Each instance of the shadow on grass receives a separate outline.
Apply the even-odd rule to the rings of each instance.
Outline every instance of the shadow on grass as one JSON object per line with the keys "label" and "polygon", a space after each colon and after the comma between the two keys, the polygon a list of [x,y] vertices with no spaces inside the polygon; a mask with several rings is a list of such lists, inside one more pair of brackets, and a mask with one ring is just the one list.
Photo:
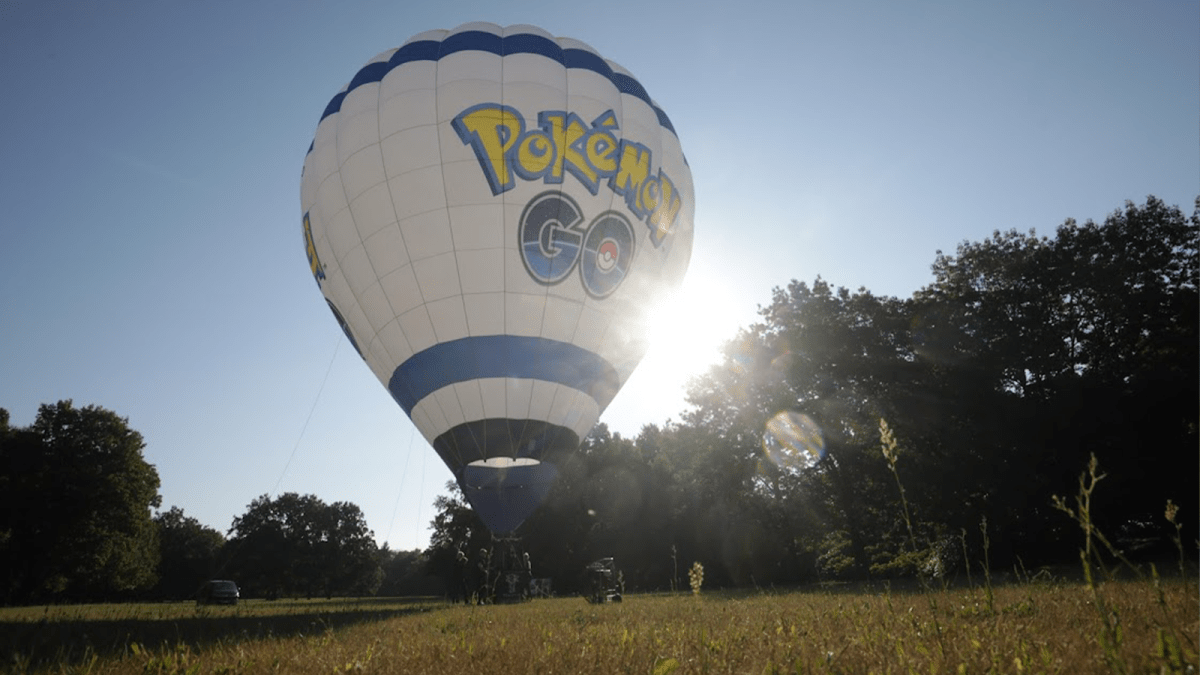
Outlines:
{"label": "shadow on grass", "polygon": [[440,603],[397,605],[396,600],[389,602],[358,602],[340,607],[281,602],[270,606],[271,613],[242,613],[232,609],[198,608],[195,615],[158,618],[78,618],[12,622],[0,621],[0,673],[15,667],[20,670],[53,669],[83,663],[95,657],[118,657],[130,653],[134,644],[154,652],[184,645],[198,651],[218,645],[227,645],[250,641],[322,634],[361,624],[432,611],[443,607]]}

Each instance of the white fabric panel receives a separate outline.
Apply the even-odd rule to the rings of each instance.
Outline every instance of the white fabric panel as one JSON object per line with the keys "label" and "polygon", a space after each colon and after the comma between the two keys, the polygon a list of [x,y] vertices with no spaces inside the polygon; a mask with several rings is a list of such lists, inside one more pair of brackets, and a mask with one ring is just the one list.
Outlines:
{"label": "white fabric panel", "polygon": [[301,186],[300,190],[302,211],[308,211],[313,207],[316,197],[316,193],[319,183],[316,174],[315,169],[312,165],[312,156],[311,153],[306,156],[301,173]]}
{"label": "white fabric panel", "polygon": [[327,299],[341,311],[345,311],[357,304],[357,300],[351,292],[344,276],[339,268],[333,268],[332,271],[327,270],[327,278],[321,287]]}
{"label": "white fabric panel", "polygon": [[396,222],[390,194],[386,183],[379,183],[365,191],[351,202],[350,208],[355,225],[361,239],[365,241],[385,227]]}
{"label": "white fabric panel", "polygon": [[609,317],[604,311],[592,306],[584,306],[577,324],[575,332],[571,340],[573,344],[591,352],[598,353],[601,341],[608,329]]}
{"label": "white fabric panel", "polygon": [[[318,258],[327,276],[330,275],[341,275],[340,266],[327,238],[323,236],[314,240]],[[315,239],[316,226],[314,226],[314,237]]]}
{"label": "white fabric panel", "polygon": [[354,225],[351,210],[347,207],[336,213],[328,224],[327,233],[331,247],[340,266],[344,266],[341,261],[355,248],[361,246],[362,242]]}
{"label": "white fabric panel", "polygon": [[449,386],[438,390],[429,397],[437,401],[444,415],[448,428],[452,428],[467,421],[453,386]]}
{"label": "white fabric panel", "polygon": [[435,430],[442,429],[442,430],[450,428],[446,414],[437,398],[433,396],[429,396],[422,402],[427,404],[424,407],[424,411],[427,421],[425,426],[419,427],[426,438],[432,441],[440,432],[434,433]]}
{"label": "white fabric panel", "polygon": [[[519,243],[517,235],[517,228],[522,214],[529,198],[527,197],[522,201],[515,199],[514,193],[524,196],[526,194],[518,189],[504,194],[503,219],[504,225],[502,239],[503,247],[511,250],[513,254],[517,254],[519,247]],[[513,257],[505,253],[506,269],[509,260],[516,260],[518,267],[522,267],[519,256]],[[542,186],[549,189],[553,186]]]}
{"label": "white fabric panel", "polygon": [[488,181],[482,173],[479,161],[472,157],[469,159],[443,163],[441,167],[444,179],[445,199],[447,206],[454,207],[476,205],[499,206],[492,192]]}
{"label": "white fabric panel", "polygon": [[499,248],[477,250],[457,250],[456,255],[461,284],[462,293],[467,294],[498,292],[504,291],[504,250]]}
{"label": "white fabric panel", "polygon": [[572,405],[576,403],[576,398],[578,391],[564,386],[558,385],[555,390],[548,415],[547,420],[553,423],[559,424],[565,422],[567,418]]}
{"label": "white fabric panel", "polygon": [[393,319],[378,332],[377,338],[389,356],[389,365],[386,378],[381,378],[381,382],[388,383],[396,365],[402,363],[410,357],[413,353],[397,321]]}
{"label": "white fabric panel", "polygon": [[352,203],[361,193],[385,180],[383,169],[382,158],[378,145],[371,145],[351,155],[341,164],[340,171],[346,198]]}
{"label": "white fabric panel", "polygon": [[380,136],[386,136],[404,129],[436,123],[436,63],[429,61],[414,61],[389,71],[379,84],[379,88]]}
{"label": "white fabric panel", "polygon": [[[607,77],[589,70],[579,69],[568,69],[567,74],[567,89],[572,103],[577,99],[583,99],[601,102],[617,100],[619,93],[611,81]],[[591,122],[591,118],[585,121]]]}
{"label": "white fabric panel", "polygon": [[533,380],[532,394],[529,406],[529,419],[550,421],[550,410],[555,395],[561,386],[557,384],[538,380]]}
{"label": "white fabric panel", "polygon": [[[482,103],[499,102],[503,95],[503,88],[499,78],[498,69],[495,78],[482,78],[477,75],[467,79],[439,84],[437,91],[437,115],[439,123],[449,122],[465,110]],[[438,76],[440,82],[443,75],[444,63],[439,61]],[[466,54],[466,51],[454,56]]]}
{"label": "white fabric panel", "polygon": [[500,82],[502,77],[503,57],[489,52],[477,51],[463,51],[443,56],[438,60],[437,79],[437,84],[440,90],[451,85],[468,81],[479,81]]}
{"label": "white fabric panel", "polygon": [[503,419],[508,417],[506,406],[506,392],[507,384],[504,378],[485,378],[476,381],[479,385],[482,398],[483,410],[483,419]]}
{"label": "white fabric panel", "polygon": [[586,437],[587,433],[597,424],[599,415],[593,417],[580,413],[577,418],[573,419],[569,426],[581,440]]}
{"label": "white fabric panel", "polygon": [[[513,108],[521,114],[525,121],[525,130],[538,129],[538,117],[541,112],[551,110],[562,110],[567,103],[566,84],[565,79],[561,76],[562,66],[543,57],[526,55],[529,58],[536,58],[540,64],[552,64],[559,74],[559,86],[554,86],[555,80],[507,81],[503,88],[503,98],[498,102]],[[506,60],[506,75],[509,66]],[[508,57],[513,59],[518,57]]]}
{"label": "white fabric panel", "polygon": [[445,209],[437,209],[407,218],[400,222],[400,227],[408,254],[413,261],[454,251],[448,215]]}
{"label": "white fabric panel", "polygon": [[394,223],[383,228],[364,241],[369,260],[376,276],[382,279],[394,271],[408,264],[408,258],[399,227]]}
{"label": "white fabric panel", "polygon": [[334,217],[342,211],[348,208],[348,203],[346,199],[340,176],[336,171],[332,174],[322,179],[317,188],[316,200],[313,206],[323,214],[323,222],[328,226],[332,226]]}
{"label": "white fabric panel", "polygon": [[445,207],[445,195],[441,167],[434,166],[408,172],[388,181],[397,218],[402,221],[411,217]]}
{"label": "white fabric panel", "polygon": [[532,395],[534,381],[526,379],[514,379],[510,378],[505,380],[506,384],[506,401],[507,415],[508,419],[530,419],[530,403]]}
{"label": "white fabric panel", "polygon": [[371,268],[364,248],[360,245],[349,252],[341,262],[342,270],[351,291],[355,297],[359,298],[364,291],[376,282],[376,278]]}
{"label": "white fabric panel", "polygon": [[385,382],[389,379],[394,369],[392,365],[392,358],[377,335],[365,352],[365,359],[368,366],[377,379]]}
{"label": "white fabric panel", "polygon": [[486,418],[479,380],[472,381],[456,383],[452,385],[462,409],[466,421],[474,421]]}
{"label": "white fabric panel", "polygon": [[548,296],[545,301],[546,306],[541,329],[541,336],[548,339],[564,342],[572,342],[582,309],[581,303],[561,299],[554,296]]}
{"label": "white fabric panel", "polygon": [[[450,230],[455,249],[460,251],[478,249],[502,249],[505,232],[503,220],[503,207],[493,199],[491,204],[468,206],[452,206],[447,210],[450,221]],[[478,164],[475,171],[478,175]]]}
{"label": "white fabric panel", "polygon": [[381,280],[381,285],[389,301],[395,316],[403,314],[423,304],[424,300],[421,295],[412,266],[406,265],[384,276]]}
{"label": "white fabric panel", "polygon": [[373,337],[373,332],[364,313],[358,304],[353,304],[348,309],[339,307],[344,317],[359,348],[363,350]]}
{"label": "white fabric panel", "polygon": [[438,343],[442,343],[463,338],[468,336],[468,326],[462,296],[456,294],[447,298],[427,303],[427,307]]}
{"label": "white fabric panel", "polygon": [[508,87],[520,83],[540,83],[561,91],[565,91],[567,76],[566,70],[559,62],[538,54],[526,54],[511,54],[504,58],[503,66],[502,81],[505,85],[505,93],[508,94]]}
{"label": "white fabric panel", "polygon": [[[513,248],[504,248],[505,262],[505,289],[507,293],[519,293],[529,295],[546,295],[546,288],[534,280],[528,273],[517,249]],[[515,231],[511,238],[516,240]]]}
{"label": "white fabric panel", "polygon": [[426,302],[437,300],[457,295],[461,293],[455,253],[448,253],[413,262],[413,268],[417,283]]}
{"label": "white fabric panel", "polygon": [[316,135],[314,138],[312,150],[309,154],[318,181],[323,180],[337,171],[339,164],[337,154],[336,126],[337,120],[335,115],[321,121]]}
{"label": "white fabric panel", "polygon": [[436,438],[434,431],[437,427],[432,422],[425,407],[419,404],[412,409],[409,418],[426,439]]}
{"label": "white fabric panel", "polygon": [[[459,424],[486,419],[535,419],[548,421],[570,428],[582,437],[595,423],[601,413],[595,400],[585,393],[558,384],[529,380],[489,378],[452,384],[437,390],[417,403],[412,412],[413,421],[427,438],[434,439]],[[524,401],[523,412],[514,412],[511,406],[505,409],[506,391],[508,400]]]}
{"label": "white fabric panel", "polygon": [[[573,430],[582,438],[590,428],[594,425],[600,414],[599,406],[591,396],[583,392],[566,387],[560,387],[551,410],[551,418],[555,423]],[[583,432],[578,431],[581,425],[586,425]]]}
{"label": "white fabric panel", "polygon": [[[477,156],[472,148],[462,140],[450,121],[441,121],[437,126],[438,139],[442,164],[457,162],[474,162],[478,170],[479,164]],[[493,103],[499,99],[490,99],[478,101]],[[478,178],[486,183],[483,173],[478,173]]]}
{"label": "white fabric panel", "polygon": [[[458,424],[486,419],[501,419],[509,417],[504,407],[505,391],[516,392],[525,399],[526,409],[532,388],[532,380],[507,380],[500,378],[484,379],[452,384],[439,389],[418,402],[412,413],[413,423],[422,418],[427,421],[417,426],[428,439],[435,439]],[[526,419],[523,414],[513,419]]]}
{"label": "white fabric panel", "polygon": [[[363,310],[370,323],[372,336],[376,335],[386,324],[392,322],[393,312],[384,292],[379,283],[374,283],[358,296]],[[367,345],[360,345],[361,348]]]}
{"label": "white fabric panel", "polygon": [[[589,297],[584,289],[580,280],[578,266],[568,278],[562,282],[548,287],[544,287],[546,294],[562,300],[583,304],[590,302],[597,302]],[[628,278],[622,285],[628,282]]]}
{"label": "white fabric panel", "polygon": [[462,296],[467,316],[469,332],[471,336],[500,335],[505,333],[505,299],[503,293],[484,293],[482,294],[466,294]]}
{"label": "white fabric panel", "polygon": [[545,296],[507,293],[505,300],[505,311],[506,317],[505,334],[535,337],[539,336],[545,305]]}
{"label": "white fabric panel", "polygon": [[410,171],[429,167],[440,166],[441,159],[436,126],[426,125],[403,130],[386,137],[379,143],[388,180],[394,178]]}
{"label": "white fabric panel", "polygon": [[436,344],[436,337],[426,308],[422,305],[399,316],[398,321],[400,327],[414,354],[424,350]]}
{"label": "white fabric panel", "polygon": [[338,123],[336,137],[338,160],[339,164],[344,162],[357,151],[379,142],[378,84],[373,83],[358,87],[345,98],[340,112],[336,116]]}

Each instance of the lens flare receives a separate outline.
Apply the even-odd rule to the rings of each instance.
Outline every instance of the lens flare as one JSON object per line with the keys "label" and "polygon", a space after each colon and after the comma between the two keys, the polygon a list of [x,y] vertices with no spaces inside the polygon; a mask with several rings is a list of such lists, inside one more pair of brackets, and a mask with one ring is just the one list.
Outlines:
{"label": "lens flare", "polygon": [[767,458],[780,468],[791,470],[799,470],[811,467],[824,457],[826,452],[822,430],[818,424],[807,415],[791,411],[781,411],[767,421],[763,435],[762,446]]}

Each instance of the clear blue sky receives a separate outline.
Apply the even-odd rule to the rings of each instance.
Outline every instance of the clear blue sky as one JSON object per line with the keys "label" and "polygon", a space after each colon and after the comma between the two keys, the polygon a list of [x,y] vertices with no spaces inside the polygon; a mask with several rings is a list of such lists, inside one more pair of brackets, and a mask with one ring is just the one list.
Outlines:
{"label": "clear blue sky", "polygon": [[1009,227],[1049,234],[1066,218],[1101,220],[1124,202],[1153,194],[1190,212],[1200,188],[1200,5],[1193,0],[1042,2],[611,2],[237,2],[0,0],[0,265],[0,402],[18,426],[33,422],[38,404],[69,398],[115,410],[146,437],[146,458],[159,469],[164,502],[223,532],[256,496],[292,491],[360,504],[378,540],[403,549],[426,546],[433,499],[451,476],[343,337],[309,274],[301,236],[298,177],[323,106],[367,59],[419,32],[477,20],[533,24],[582,40],[632,72],[671,117],[692,168],[696,192],[695,250],[680,311],[601,420],[627,436],[684,410],[683,380],[768,301],[772,287],[820,276],[835,284],[904,297],[928,282],[934,253]]}

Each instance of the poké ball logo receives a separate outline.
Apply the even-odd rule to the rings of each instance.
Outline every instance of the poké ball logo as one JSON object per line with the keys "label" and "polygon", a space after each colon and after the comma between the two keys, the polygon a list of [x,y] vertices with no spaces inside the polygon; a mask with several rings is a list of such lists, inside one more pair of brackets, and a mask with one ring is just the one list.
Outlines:
{"label": "pok\u00e9 ball logo", "polygon": [[534,197],[525,207],[518,228],[519,250],[528,273],[541,284],[554,285],[564,280],[578,264],[583,287],[588,294],[598,299],[606,297],[615,291],[627,274],[634,252],[634,231],[626,217],[617,211],[606,211],[584,226],[585,218],[578,204],[569,196],[557,191],[549,191]]}
{"label": "pok\u00e9 ball logo", "polygon": [[[577,114],[560,111],[541,111],[538,116],[538,128],[526,130],[524,116],[514,108],[490,102],[469,107],[451,121],[462,142],[472,148],[494,196],[514,188],[517,179],[560,185],[569,172],[595,196],[606,178],[608,189],[623,197],[628,210],[650,229],[650,242],[658,248],[669,234],[682,207],[682,198],[669,176],[660,168],[656,175],[651,173],[651,150],[642,144],[617,138],[618,124],[611,109],[587,124]],[[520,220],[518,233],[522,258],[530,275],[543,284],[557,284],[569,275],[578,262],[584,288],[592,297],[603,298],[612,293],[626,276],[633,257],[635,236],[630,220],[619,211],[607,211],[588,221],[576,202],[566,193],[552,191],[540,194],[528,203]]]}

